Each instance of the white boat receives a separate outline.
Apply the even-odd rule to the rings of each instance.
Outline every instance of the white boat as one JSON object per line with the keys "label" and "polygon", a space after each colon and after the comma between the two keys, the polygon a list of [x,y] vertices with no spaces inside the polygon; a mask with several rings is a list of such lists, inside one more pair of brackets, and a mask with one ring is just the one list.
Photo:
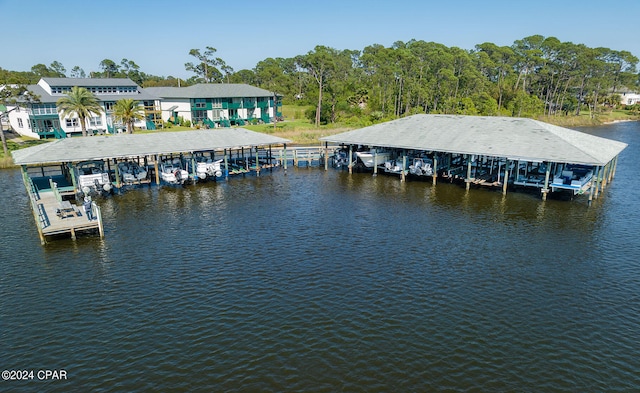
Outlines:
{"label": "white boat", "polygon": [[223,160],[221,159],[215,160],[215,161],[210,158],[204,157],[198,157],[196,167],[196,173],[198,177],[203,180],[208,177],[213,178],[220,178],[223,174],[221,164]]}
{"label": "white boat", "polygon": [[180,166],[180,159],[175,159],[172,161],[168,161],[161,164],[160,174],[162,179],[165,183],[178,185],[182,185],[189,177],[189,173]]}
{"label": "white boat", "polygon": [[134,161],[127,161],[118,163],[118,168],[121,179],[124,184],[138,183],[146,179],[148,174],[147,170]]}
{"label": "white boat", "polygon": [[108,171],[105,170],[105,161],[86,161],[76,164],[75,168],[78,182],[79,194],[83,193],[86,195],[107,192],[107,193],[113,188],[109,176]]}
{"label": "white boat", "polygon": [[430,159],[424,158],[418,157],[420,158],[414,158],[413,164],[409,166],[409,170],[410,174],[418,176],[432,176],[433,172],[432,163]]}
{"label": "white boat", "polygon": [[[387,160],[384,164],[385,172],[395,174],[402,174],[403,170],[402,159],[394,159],[390,160]],[[407,174],[407,170],[405,168],[403,173]]]}
{"label": "white boat", "polygon": [[355,152],[357,159],[358,157],[365,167],[369,168],[373,168],[374,164],[381,165],[390,159],[390,152],[384,151],[377,151],[374,149],[367,151],[359,151]]}

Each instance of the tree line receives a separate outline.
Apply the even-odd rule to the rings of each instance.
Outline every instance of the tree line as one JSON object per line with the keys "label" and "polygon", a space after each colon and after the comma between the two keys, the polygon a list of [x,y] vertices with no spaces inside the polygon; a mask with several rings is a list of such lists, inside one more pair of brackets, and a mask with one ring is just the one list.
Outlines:
{"label": "tree line", "polygon": [[511,46],[499,46],[489,42],[476,45],[474,49],[468,50],[420,40],[398,41],[389,47],[377,44],[368,46],[361,50],[342,50],[320,45],[307,53],[290,58],[268,58],[257,63],[254,69],[235,71],[221,58],[216,56],[216,48],[192,49],[188,52],[195,60],[184,65],[194,75],[185,81],[174,77],[156,76],[144,73],[134,61],[125,58],[118,63],[107,58],[99,63],[99,70],[88,73],[76,66],[68,73],[60,62],[55,61],[50,65],[38,64],[26,72],[0,70],[0,84],[36,83],[40,77],[127,77],[144,87],[159,86],[186,86],[198,83],[246,83],[280,94],[285,104],[297,103],[313,107],[307,117],[317,124],[343,122],[357,125],[419,113],[454,114],[527,117],[577,115],[586,110],[593,116],[604,108],[616,105],[620,100],[619,93],[637,90],[639,85],[638,58],[628,52],[561,41],[557,38],[534,35],[515,41]]}

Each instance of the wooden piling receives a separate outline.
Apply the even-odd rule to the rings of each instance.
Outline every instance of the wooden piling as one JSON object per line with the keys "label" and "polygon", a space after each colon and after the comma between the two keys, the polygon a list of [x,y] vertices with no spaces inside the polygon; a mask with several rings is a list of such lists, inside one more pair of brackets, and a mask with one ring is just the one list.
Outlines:
{"label": "wooden piling", "polygon": [[159,159],[158,155],[155,155],[154,164],[154,169],[156,181],[156,185],[160,185],[160,180],[159,163]]}
{"label": "wooden piling", "polygon": [[374,163],[373,172],[373,176],[377,176],[378,164],[377,160],[378,156],[377,150],[375,152],[374,150],[374,155],[373,159],[374,159],[373,165]]}
{"label": "wooden piling", "polygon": [[329,160],[328,153],[328,142],[325,142],[324,155],[324,167],[326,172],[328,169],[328,164]]}
{"label": "wooden piling", "polygon": [[544,187],[542,191],[542,197],[543,201],[546,201],[548,192],[549,192],[549,187],[548,189],[550,175],[551,165],[549,164],[548,163],[545,175]]}
{"label": "wooden piling", "polygon": [[505,169],[503,181],[503,195],[506,195],[507,191],[509,175],[509,160],[506,160],[505,167]]}
{"label": "wooden piling", "polygon": [[352,161],[353,157],[352,145],[350,145],[349,148],[349,161],[348,168],[349,174],[352,174],[353,170],[353,165]]}
{"label": "wooden piling", "polygon": [[[434,154],[433,159],[433,168],[432,183],[435,187],[437,180],[437,173],[438,163],[437,156],[438,155]],[[403,173],[404,171],[404,165],[403,167]]]}
{"label": "wooden piling", "polygon": [[472,156],[467,155],[467,167],[466,186],[466,190],[469,190],[470,188],[471,177],[472,167],[472,161],[471,163]]}

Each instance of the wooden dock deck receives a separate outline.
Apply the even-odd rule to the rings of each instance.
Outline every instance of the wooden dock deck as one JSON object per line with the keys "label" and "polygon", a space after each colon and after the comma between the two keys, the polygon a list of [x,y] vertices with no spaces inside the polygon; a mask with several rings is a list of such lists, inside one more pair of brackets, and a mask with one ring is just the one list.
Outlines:
{"label": "wooden dock deck", "polygon": [[50,236],[63,235],[67,234],[74,240],[78,233],[87,232],[98,232],[102,238],[104,234],[100,209],[96,204],[92,202],[94,219],[90,221],[83,208],[61,198],[54,186],[52,190],[46,190],[36,191],[35,187],[27,187],[30,200],[39,235],[42,244],[46,244],[46,238]]}

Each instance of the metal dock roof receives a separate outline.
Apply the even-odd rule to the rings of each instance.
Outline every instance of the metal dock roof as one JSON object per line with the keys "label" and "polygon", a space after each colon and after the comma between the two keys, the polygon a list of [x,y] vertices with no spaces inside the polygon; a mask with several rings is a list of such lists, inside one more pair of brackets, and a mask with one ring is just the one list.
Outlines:
{"label": "metal dock roof", "polygon": [[217,150],[231,148],[252,147],[288,143],[292,141],[281,138],[240,128],[226,128],[222,129],[174,132],[159,132],[147,134],[120,134],[103,136],[78,137],[62,139],[28,148],[17,150],[12,152],[14,163],[18,165],[29,165],[64,162],[72,162],[163,154]]}
{"label": "metal dock roof", "polygon": [[516,160],[558,162],[601,166],[606,164],[618,155],[628,145],[621,142],[595,136],[531,119],[521,118],[476,116],[419,114],[347,132],[321,138],[322,141],[353,145],[362,145],[430,151],[503,157]]}

